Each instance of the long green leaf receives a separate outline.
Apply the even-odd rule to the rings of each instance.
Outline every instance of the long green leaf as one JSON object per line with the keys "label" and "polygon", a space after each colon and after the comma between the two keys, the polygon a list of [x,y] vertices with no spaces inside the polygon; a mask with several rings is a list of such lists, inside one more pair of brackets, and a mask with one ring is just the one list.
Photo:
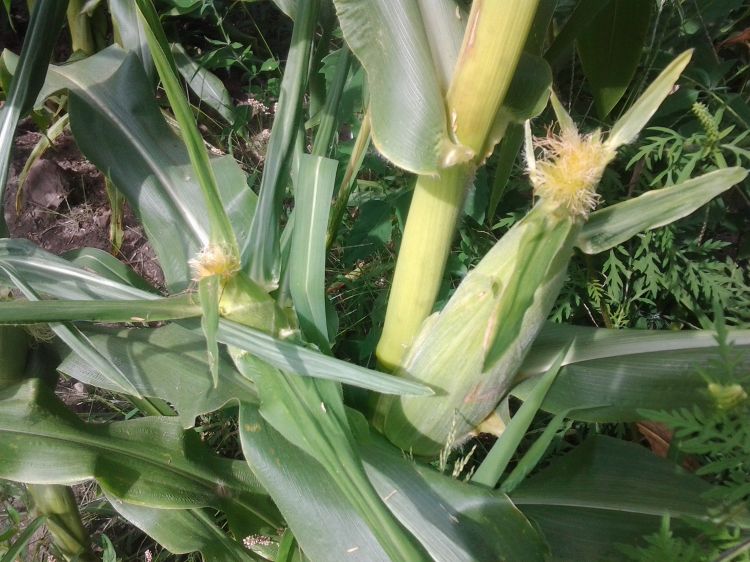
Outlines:
{"label": "long green leaf", "polygon": [[199,99],[209,107],[218,113],[227,123],[232,124],[234,120],[234,108],[229,92],[219,78],[190,58],[182,45],[174,44],[170,47],[178,70],[190,88]]}
{"label": "long green leaf", "polygon": [[692,213],[712,199],[743,180],[748,172],[744,169],[735,167],[713,171],[677,185],[651,191],[629,200],[602,209],[591,214],[576,241],[576,245],[585,253],[593,254],[605,251],[627,240],[638,233],[669,224]]}
{"label": "long green leaf", "polygon": [[[370,105],[373,144],[390,160],[400,167],[416,173],[437,174],[442,153],[453,144],[449,137],[444,98],[443,77],[436,68],[419,3],[407,0],[335,0],[339,20],[345,39],[366,70],[370,92]],[[444,15],[439,9],[429,17],[436,18]],[[434,37],[435,41],[452,41],[449,37]],[[451,66],[448,62],[439,67]]]}
{"label": "long green leaf", "polygon": [[62,257],[74,264],[91,271],[121,282],[141,290],[152,292],[156,292],[155,288],[128,266],[108,252],[95,248],[86,247],[66,252]]}
{"label": "long green leaf", "polygon": [[139,14],[143,19],[146,36],[154,62],[163,86],[180,127],[183,140],[187,149],[192,167],[202,191],[204,199],[204,208],[208,215],[210,242],[225,247],[228,253],[239,257],[239,250],[235,234],[221,200],[218,184],[194,116],[177,76],[178,71],[157,13],[151,0],[136,0]]}
{"label": "long green leaf", "polygon": [[[516,396],[524,400],[534,387],[536,377],[547,370],[560,351],[575,340],[563,363],[563,368],[542,405],[542,409],[554,413],[585,408],[571,413],[571,417],[593,422],[633,421],[642,419],[638,409],[669,410],[696,405],[711,406],[711,401],[704,378],[695,370],[718,357],[717,344],[711,331],[690,331],[614,330],[568,326],[548,325],[536,340],[519,372],[519,377],[526,380],[511,391]],[[750,330],[733,330],[729,338],[740,351],[750,349]],[[741,364],[750,368],[750,354],[745,353]]]}
{"label": "long green leaf", "polygon": [[[348,560],[367,562],[389,562],[389,558],[378,543],[372,532],[324,469],[312,456],[292,444],[279,434],[268,422],[263,419],[255,406],[244,403],[240,407],[240,422],[239,431],[243,453],[254,473],[273,498],[306,555],[313,561]],[[320,532],[321,525],[325,526],[327,532]]]}
{"label": "long green leaf", "polygon": [[507,425],[505,429],[472,477],[472,481],[492,488],[496,486],[522,440],[526,434],[548,391],[557,376],[568,349],[561,351],[553,364],[547,372],[537,380],[535,387]]}
{"label": "long green leaf", "polygon": [[[21,116],[28,111],[42,86],[54,45],[63,23],[67,7],[67,1],[59,0],[38,0],[32,11],[21,52],[20,61],[20,72],[15,73],[11,81],[4,105],[0,110],[0,202],[4,201],[4,195],[15,129]],[[0,236],[6,236],[8,232],[4,217],[4,213],[0,213]]]}
{"label": "long green leaf", "polygon": [[290,287],[292,296],[302,329],[308,340],[316,344],[322,351],[330,350],[326,317],[325,272],[326,230],[336,176],[337,161],[317,156],[303,155],[300,164],[296,188],[295,207],[295,219],[290,258]]}
{"label": "long green leaf", "polygon": [[692,49],[680,54],[668,65],[664,69],[629,109],[617,121],[613,126],[610,134],[606,142],[614,148],[632,142],[669,94],[672,92],[674,85],[690,61],[692,54]]}
{"label": "long green leaf", "polygon": [[[393,377],[330,357],[290,342],[277,339],[263,332],[221,318],[217,337],[221,342],[250,351],[262,359],[282,370],[300,375],[330,379],[383,393],[429,395],[434,392],[423,384]],[[24,240],[0,240],[0,263],[8,263],[17,270],[23,279],[36,290],[55,298],[81,300],[102,298],[111,299],[160,299],[158,295],[137,289],[115,280],[104,277],[83,269],[47,252]]]}
{"label": "long green leaf", "polygon": [[35,323],[77,321],[116,323],[126,322],[131,323],[150,322],[172,320],[199,316],[201,312],[200,306],[194,302],[192,295],[188,294],[174,297],[163,298],[156,300],[101,301],[49,300],[33,302],[16,300],[0,303],[0,324],[31,324]]}
{"label": "long green leaf", "polygon": [[369,476],[377,490],[400,521],[421,543],[434,560],[444,562],[478,562],[502,560],[540,561],[545,559],[545,547],[537,531],[504,494],[462,482],[406,458],[401,451],[376,434],[368,432],[360,414],[353,414],[351,418],[358,444]]}
{"label": "long green leaf", "polygon": [[153,417],[108,424],[86,424],[66,408],[53,392],[37,380],[33,379],[0,392],[0,477],[23,482],[47,484],[71,484],[94,478],[107,493],[133,504],[170,509],[211,507],[225,511],[230,518],[247,518],[273,526],[279,523],[276,512],[244,462],[227,460],[214,455],[204,447],[196,433],[182,430],[177,418]]}
{"label": "long green leaf", "polygon": [[278,285],[280,266],[280,236],[279,221],[297,136],[302,116],[302,101],[309,69],[311,48],[320,0],[308,0],[301,4],[295,18],[293,32],[278,104],[278,111],[271,131],[260,189],[258,208],[252,222],[251,233],[246,239],[241,254],[243,264],[247,264],[246,270],[251,278],[267,290],[275,289]]}
{"label": "long green leaf", "polygon": [[662,516],[708,518],[709,505],[702,495],[711,487],[695,475],[689,474],[670,462],[657,457],[646,448],[620,440],[596,435],[570,453],[553,461],[549,466],[525,481],[510,495],[514,503],[540,526],[552,550],[552,560],[601,560],[612,554],[613,544],[634,541],[656,529]]}
{"label": "long green leaf", "polygon": [[332,380],[387,394],[432,395],[433,391],[423,384],[405,379],[397,378],[336,359],[293,343],[277,339],[260,331],[223,319],[219,323],[218,337],[219,341],[247,351],[283,371],[304,376]]}
{"label": "long green leaf", "polygon": [[[86,264],[76,265],[58,256],[54,255],[23,239],[0,239],[0,263],[7,264],[14,268],[24,280],[40,293],[61,299],[78,300],[103,299],[119,300],[138,299],[160,299],[159,295],[132,286],[124,282],[119,275],[113,280],[110,275],[105,276],[84,268]],[[0,278],[7,279],[0,268]]]}
{"label": "long green leaf", "polygon": [[578,50],[584,72],[593,90],[594,98],[600,118],[605,118],[622,97],[635,74],[645,43],[646,37],[651,21],[651,9],[654,3],[650,0],[611,0],[592,20],[589,25],[577,37]]}
{"label": "long green leaf", "polygon": [[[138,391],[122,372],[118,365],[102,354],[92,345],[81,331],[69,322],[54,322],[49,324],[50,329],[64,342],[72,349],[101,371],[104,376],[121,391],[141,397]],[[10,280],[22,293],[28,300],[38,301],[39,297],[33,288],[20,277],[13,267],[7,264],[0,264],[0,268]]]}
{"label": "long green leaf", "polygon": [[426,558],[413,539],[397,522],[378,496],[365,474],[348,422],[342,398],[340,386],[330,381],[316,380],[287,374],[263,364],[247,353],[235,352],[233,358],[239,370],[252,378],[256,384],[261,401],[260,412],[263,418],[288,440],[319,462],[360,516],[368,525],[385,552],[393,559],[419,561]]}
{"label": "long green leaf", "polygon": [[141,61],[148,77],[155,83],[156,73],[143,26],[143,22],[139,20],[135,3],[131,0],[109,0],[108,7],[111,14],[115,37],[121,47],[126,50],[135,52]]}

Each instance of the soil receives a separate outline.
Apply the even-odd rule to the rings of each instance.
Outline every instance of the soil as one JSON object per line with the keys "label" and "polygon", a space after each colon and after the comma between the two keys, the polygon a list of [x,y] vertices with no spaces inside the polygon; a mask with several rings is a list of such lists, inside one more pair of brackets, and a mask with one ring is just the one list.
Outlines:
{"label": "soil", "polygon": [[163,273],[135,215],[126,203],[124,209],[123,242],[119,252],[114,252],[109,233],[111,213],[103,175],[82,156],[69,132],[61,135],[31,168],[22,189],[17,213],[16,205],[20,174],[31,152],[43,135],[31,129],[31,125],[28,121],[20,126],[15,142],[4,204],[4,211],[11,237],[28,239],[50,252],[59,255],[71,250],[87,247],[98,248],[112,253],[152,284],[161,288],[164,284]]}

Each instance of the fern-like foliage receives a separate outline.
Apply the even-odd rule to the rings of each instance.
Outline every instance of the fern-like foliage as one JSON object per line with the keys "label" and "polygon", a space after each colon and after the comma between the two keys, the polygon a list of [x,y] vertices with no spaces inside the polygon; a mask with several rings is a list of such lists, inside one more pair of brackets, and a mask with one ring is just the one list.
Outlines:
{"label": "fern-like foliage", "polygon": [[671,530],[669,517],[664,517],[659,531],[651,535],[644,537],[645,546],[618,545],[617,549],[624,558],[620,559],[636,562],[703,562],[707,560],[706,553],[697,543],[687,541],[675,536]]}
{"label": "fern-like foliage", "polygon": [[[736,516],[746,512],[750,496],[750,404],[747,391],[750,386],[750,372],[747,372],[745,358],[732,344],[720,307],[714,304],[716,337],[719,352],[716,359],[698,367],[698,371],[706,381],[706,392],[713,398],[713,406],[705,409],[697,407],[669,411],[642,411],[644,418],[665,424],[673,430],[673,444],[684,454],[690,455],[701,464],[695,473],[716,484],[707,495],[720,509],[716,523],[696,522],[691,523],[698,532],[693,534],[695,540],[687,542],[672,536],[668,523],[656,534],[645,538],[647,546],[643,548],[626,547],[623,552],[634,560],[750,560],[750,539],[736,522]],[[700,552],[699,543],[706,548],[710,545],[711,557],[705,551],[701,558],[690,558]]]}

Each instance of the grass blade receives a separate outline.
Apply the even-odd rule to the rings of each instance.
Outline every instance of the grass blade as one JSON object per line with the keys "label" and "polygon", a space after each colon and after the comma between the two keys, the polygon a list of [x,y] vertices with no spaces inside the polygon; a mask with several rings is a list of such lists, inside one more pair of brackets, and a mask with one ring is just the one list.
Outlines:
{"label": "grass blade", "polygon": [[8,549],[0,560],[0,562],[14,562],[18,559],[20,559],[23,549],[30,543],[34,535],[41,526],[45,524],[46,520],[46,516],[39,516],[29,523],[22,533],[18,537]]}

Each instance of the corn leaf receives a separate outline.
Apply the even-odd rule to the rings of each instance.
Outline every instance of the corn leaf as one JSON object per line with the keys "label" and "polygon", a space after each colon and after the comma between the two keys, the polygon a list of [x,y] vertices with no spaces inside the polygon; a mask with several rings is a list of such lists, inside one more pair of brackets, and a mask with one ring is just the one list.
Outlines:
{"label": "corn leaf", "polygon": [[576,245],[587,254],[594,254],[605,251],[627,240],[638,233],[660,227],[671,223],[692,213],[711,200],[747,177],[747,171],[741,168],[734,167],[714,171],[676,185],[647,192],[639,196],[605,208],[591,214],[576,241]]}
{"label": "corn leaf", "polygon": [[187,150],[192,168],[204,197],[203,206],[208,218],[210,242],[224,246],[230,254],[239,257],[239,250],[235,234],[222,202],[216,177],[210,164],[208,155],[192,111],[178,78],[178,71],[158,15],[151,0],[136,0],[139,15],[142,19],[146,36],[155,65],[170,104],[181,130],[181,137]]}
{"label": "corn leaf", "polygon": [[[81,61],[63,66],[50,66],[45,83],[37,99],[38,103],[59,90],[70,90],[69,110],[72,130],[78,144],[87,157],[121,189],[141,218],[148,237],[158,255],[168,286],[175,291],[184,290],[190,282],[190,272],[187,262],[209,241],[208,224],[203,197],[183,144],[165,123],[139,60],[116,47],[111,47]],[[230,156],[213,160],[214,173],[222,191],[221,196],[238,239],[244,241],[249,233],[248,219],[254,212],[257,198],[247,186],[245,175]],[[16,65],[15,58],[3,53],[12,71]]]}
{"label": "corn leaf", "polygon": [[276,512],[244,462],[227,460],[210,453],[202,444],[197,433],[182,430],[177,418],[151,417],[108,424],[87,424],[67,409],[54,393],[36,378],[0,392],[0,476],[5,479],[42,484],[71,484],[94,478],[108,494],[133,504],[170,509],[209,507],[225,511],[231,520],[246,517],[275,527],[280,522]]}
{"label": "corn leaf", "polygon": [[[695,369],[719,358],[715,335],[709,331],[693,331],[613,330],[567,326],[547,325],[539,336],[519,372],[519,378],[527,379],[512,390],[512,394],[523,400],[529,396],[539,375],[547,370],[560,350],[575,340],[563,363],[563,368],[542,404],[542,410],[554,413],[575,410],[571,415],[577,419],[594,422],[634,421],[642,418],[639,409],[670,410],[697,405],[708,407],[712,404],[705,379]],[[731,330],[729,338],[740,351],[750,349],[750,330]],[[746,352],[741,363],[750,369],[750,356]]]}
{"label": "corn leaf", "polygon": [[343,403],[340,386],[330,381],[317,380],[287,374],[261,363],[248,353],[234,351],[232,355],[239,370],[254,380],[261,400],[260,415],[286,439],[316,460],[340,489],[343,495],[369,527],[386,553],[394,560],[427,560],[408,533],[398,524],[379,497],[365,474],[348,421]]}
{"label": "corn leaf", "polygon": [[569,454],[555,460],[547,467],[523,482],[511,495],[513,502],[541,528],[551,548],[553,560],[602,560],[615,553],[611,550],[616,543],[630,543],[657,529],[662,516],[708,518],[709,504],[702,495],[712,487],[697,476],[687,473],[672,463],[657,457],[647,449],[636,444],[603,436],[594,436]]}
{"label": "corn leaf", "polygon": [[557,67],[564,57],[571,52],[576,39],[585,29],[589,27],[591,22],[612,0],[579,0],[576,4],[575,8],[544,54],[545,57],[553,67]]}
{"label": "corn leaf", "polygon": [[[371,531],[334,481],[314,457],[293,445],[283,437],[266,421],[262,418],[256,407],[243,402],[240,407],[240,418],[239,429],[243,453],[253,472],[272,497],[306,555],[313,561],[322,561],[342,559],[365,562],[386,562],[390,560]],[[299,490],[311,490],[313,494],[301,494]],[[321,525],[325,526],[327,532],[320,532]]]}
{"label": "corn leaf", "polygon": [[462,482],[405,457],[403,452],[378,435],[370,432],[359,414],[353,413],[351,419],[368,475],[381,496],[399,520],[422,544],[433,560],[444,562],[478,562],[504,560],[542,561],[546,559],[546,547],[537,531],[504,494]]}
{"label": "corn leaf", "polygon": [[224,119],[226,123],[232,124],[234,120],[234,107],[229,92],[219,78],[214,74],[194,61],[187,53],[182,45],[176,43],[171,45],[171,50],[178,70],[187,84],[200,101],[212,109]]}
{"label": "corn leaf", "polygon": [[[44,82],[48,64],[55,42],[63,24],[68,1],[48,0],[39,0],[32,11],[21,52],[20,61],[20,71],[13,75],[4,105],[0,110],[0,202],[3,201],[15,130],[20,118],[31,109],[33,102]],[[6,236],[8,231],[5,222],[4,213],[0,213],[0,236]]]}
{"label": "corn leaf", "polygon": [[261,181],[258,209],[253,218],[250,235],[245,239],[241,249],[242,260],[250,277],[265,289],[270,291],[278,286],[280,270],[280,235],[279,218],[281,214],[283,198],[288,184],[298,130],[302,116],[302,104],[310,63],[311,46],[317,19],[320,0],[309,0],[302,3],[300,12],[296,13],[291,42],[278,103],[278,107],[267,148],[267,156]]}
{"label": "corn leaf", "polygon": [[135,3],[131,0],[109,0],[108,7],[111,14],[113,27],[118,44],[125,50],[135,52],[139,58],[149,79],[154,84],[157,77],[143,26],[143,22],[139,20]]}
{"label": "corn leaf", "polygon": [[222,342],[249,352],[271,365],[283,371],[303,376],[332,380],[388,394],[430,395],[434,392],[428,387],[417,382],[401,379],[339,360],[290,342],[278,339],[260,331],[223,319],[219,323],[218,339]]}
{"label": "corn leaf", "polygon": [[594,99],[600,118],[605,118],[623,96],[637,69],[651,21],[651,9],[653,4],[652,0],[611,0],[591,21],[589,25],[577,35],[577,45],[584,73],[593,91]]}
{"label": "corn leaf", "polygon": [[[445,112],[443,78],[436,67],[419,4],[409,0],[335,0],[339,21],[346,41],[367,72],[369,88],[373,144],[390,160],[403,169],[422,174],[434,174],[438,172],[438,165],[442,151],[452,144],[449,138]],[[447,13],[435,11],[429,18],[445,17]],[[441,69],[449,65],[440,63]]]}
{"label": "corn leaf", "polygon": [[144,291],[155,292],[157,290],[127,265],[106,251],[95,248],[87,247],[69,251],[62,255],[63,258],[78,266],[133,287]]}
{"label": "corn leaf", "polygon": [[219,353],[218,342],[216,337],[218,329],[219,317],[219,303],[221,288],[220,280],[218,275],[214,275],[201,279],[198,284],[198,294],[200,299],[201,315],[201,328],[206,341],[208,365],[211,376],[215,387],[218,385],[218,359]]}
{"label": "corn leaf", "polygon": [[[221,318],[217,336],[219,341],[250,351],[265,361],[283,370],[301,375],[329,379],[385,393],[400,394],[431,395],[433,390],[422,384],[407,380],[403,380],[333,358],[290,342],[277,339],[263,332]],[[82,300],[103,298],[108,299],[159,299],[159,296],[85,270],[47,252],[24,240],[0,239],[0,263],[10,264],[30,286],[41,293],[60,299]],[[4,278],[1,267],[0,278]]]}
{"label": "corn leaf", "polygon": [[[186,429],[193,426],[197,416],[215,411],[239,400],[250,403],[257,402],[257,394],[253,384],[239,374],[224,353],[218,357],[218,384],[215,388],[210,377],[205,351],[205,340],[199,335],[178,325],[173,324],[159,328],[114,330],[102,328],[87,328],[81,329],[88,339],[102,354],[119,363],[123,372],[143,396],[160,398],[172,404],[177,411],[182,424]],[[110,390],[117,390],[95,368],[75,353],[67,350],[61,352],[63,360],[57,370],[87,384]]]}
{"label": "corn leaf", "polygon": [[526,477],[537,465],[542,459],[545,453],[562,426],[565,419],[570,412],[566,411],[555,415],[547,425],[542,433],[533,443],[518,461],[515,467],[509,475],[502,482],[500,490],[505,493],[511,493]]}
{"label": "corn leaf", "polygon": [[191,294],[162,298],[155,300],[132,300],[124,301],[88,300],[84,301],[66,300],[46,300],[34,302],[19,300],[0,302],[0,324],[29,324],[51,322],[79,321],[117,323],[134,323],[172,320],[199,316],[201,312],[200,306],[194,301]]}
{"label": "corn leaf", "polygon": [[228,537],[225,531],[218,526],[211,515],[200,509],[160,509],[124,502],[109,494],[105,494],[114,508],[131,523],[146,533],[162,546],[174,554],[185,554],[193,552],[201,552],[205,560],[230,560],[240,562],[249,562],[256,560],[241,543]]}
{"label": "corn leaf", "polygon": [[323,351],[330,351],[326,315],[325,274],[326,232],[329,213],[336,177],[337,161],[312,155],[303,155],[300,163],[295,198],[295,221],[292,236],[290,260],[290,287],[292,296],[302,329],[308,340],[314,343]]}
{"label": "corn leaf", "polygon": [[472,477],[473,482],[494,488],[497,484],[523,439],[540,407],[548,391],[558,374],[563,360],[567,352],[567,349],[561,351],[554,363],[544,375],[538,379],[534,388],[522,405],[514,415],[490,451]]}
{"label": "corn leaf", "polygon": [[[132,299],[155,300],[160,298],[158,294],[135,287],[126,282],[118,275],[113,278],[109,275],[105,276],[85,268],[86,264],[77,265],[44,250],[26,239],[0,239],[0,263],[13,267],[23,279],[38,292],[59,299],[82,300],[98,299],[127,300]],[[0,278],[8,281],[8,277],[0,270]]]}
{"label": "corn leaf", "polygon": [[[63,342],[97,368],[119,391],[141,397],[138,391],[128,379],[117,364],[99,352],[79,329],[69,322],[50,322],[49,327]],[[36,301],[40,300],[35,290],[20,277],[13,267],[7,264],[0,264],[0,268],[15,287],[21,291],[25,298],[31,301]]]}
{"label": "corn leaf", "polygon": [[615,148],[633,141],[672,90],[679,77],[690,61],[692,54],[692,49],[680,54],[663,70],[638,99],[614,125],[606,142]]}

